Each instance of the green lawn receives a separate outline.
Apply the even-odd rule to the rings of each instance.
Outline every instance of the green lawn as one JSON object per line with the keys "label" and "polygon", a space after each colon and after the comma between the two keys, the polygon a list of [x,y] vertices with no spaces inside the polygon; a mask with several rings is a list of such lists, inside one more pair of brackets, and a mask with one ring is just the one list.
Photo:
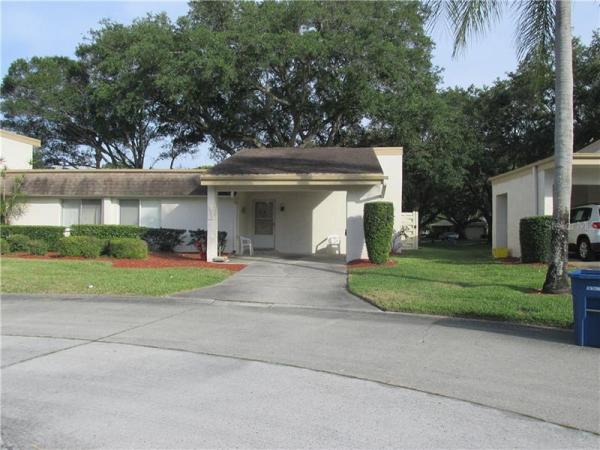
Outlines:
{"label": "green lawn", "polygon": [[226,270],[202,268],[175,268],[143,269],[113,268],[111,262],[85,261],[76,260],[64,261],[15,259],[11,258],[2,258],[1,271],[1,291],[5,293],[53,293],[139,295],[158,296],[171,294],[180,291],[198,288],[217,283],[227,278],[230,272]]}
{"label": "green lawn", "polygon": [[542,286],[546,271],[544,265],[505,264],[491,259],[489,247],[481,246],[431,244],[394,258],[396,265],[376,268],[355,268],[350,270],[349,283],[351,291],[368,299],[384,310],[491,319],[560,327],[569,327],[572,322],[572,307],[570,295],[542,295],[534,292]]}

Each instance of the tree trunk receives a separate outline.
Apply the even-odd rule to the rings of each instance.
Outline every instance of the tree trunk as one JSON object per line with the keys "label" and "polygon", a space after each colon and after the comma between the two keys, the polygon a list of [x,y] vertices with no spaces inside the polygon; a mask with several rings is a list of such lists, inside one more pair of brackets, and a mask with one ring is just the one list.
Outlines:
{"label": "tree trunk", "polygon": [[555,117],[554,158],[553,217],[549,266],[543,288],[543,292],[550,293],[566,292],[569,287],[569,280],[567,272],[568,254],[568,234],[572,180],[573,134],[573,79],[572,56],[571,17],[571,0],[556,0],[555,42],[556,75],[555,86],[556,108]]}

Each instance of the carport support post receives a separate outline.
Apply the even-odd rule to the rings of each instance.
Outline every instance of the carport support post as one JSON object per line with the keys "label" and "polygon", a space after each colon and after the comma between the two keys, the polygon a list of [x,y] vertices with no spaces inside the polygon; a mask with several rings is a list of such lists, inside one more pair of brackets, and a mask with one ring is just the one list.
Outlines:
{"label": "carport support post", "polygon": [[377,200],[379,196],[379,191],[371,193],[371,189],[357,188],[359,189],[348,189],[346,199],[346,262],[350,262],[359,259],[365,259],[368,257],[365,243],[363,223],[363,214],[364,204],[370,200]]}
{"label": "carport support post", "polygon": [[216,186],[207,186],[207,238],[206,247],[207,261],[211,261],[218,256],[218,194]]}

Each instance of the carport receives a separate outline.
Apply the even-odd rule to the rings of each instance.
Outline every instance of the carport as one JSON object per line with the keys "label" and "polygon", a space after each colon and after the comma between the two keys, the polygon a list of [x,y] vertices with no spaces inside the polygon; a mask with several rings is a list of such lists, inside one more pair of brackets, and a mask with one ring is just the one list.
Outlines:
{"label": "carport", "polygon": [[[401,205],[402,148],[277,148],[249,149],[241,151],[222,162],[201,177],[200,183],[207,188],[207,257],[210,261],[218,255],[219,207],[219,193],[230,192],[236,205],[235,236],[251,236],[255,248],[275,251],[284,254],[310,255],[319,254],[345,254],[347,262],[366,257],[363,228],[363,208],[365,203],[380,200],[394,202],[399,229]],[[333,248],[326,243],[329,236],[340,237],[340,246]],[[239,252],[239,238],[234,245]]]}
{"label": "carport", "polygon": [[[538,215],[553,215],[554,158],[550,157],[491,178],[494,225],[492,231],[493,248],[505,247],[509,249],[511,256],[520,257],[519,224],[521,218]],[[572,167],[572,190],[571,205],[576,206],[591,203],[600,203],[600,141],[597,141],[574,153]]]}

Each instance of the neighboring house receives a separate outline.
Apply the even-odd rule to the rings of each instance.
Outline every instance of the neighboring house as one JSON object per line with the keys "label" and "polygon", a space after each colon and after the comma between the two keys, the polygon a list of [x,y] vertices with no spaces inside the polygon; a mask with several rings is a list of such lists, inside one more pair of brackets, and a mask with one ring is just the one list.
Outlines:
{"label": "neighboring house", "polygon": [[[481,220],[479,221],[472,222],[465,227],[464,233],[467,240],[480,241],[487,233],[487,225],[485,221]],[[456,231],[456,226],[451,222],[445,219],[441,219],[429,225],[431,231],[432,237],[436,238],[445,232],[452,231]]]}
{"label": "neighboring house", "polygon": [[[383,200],[393,202],[395,210],[395,231],[400,229],[402,205],[402,149],[398,147],[384,148],[278,148],[242,150],[209,170],[138,170],[86,169],[8,170],[7,181],[24,174],[23,192],[27,197],[27,208],[22,216],[14,220],[13,224],[70,226],[77,223],[106,224],[131,224],[154,227],[207,230],[207,255],[210,260],[217,255],[217,230],[225,230],[228,234],[226,251],[239,250],[239,236],[250,236],[256,249],[271,249],[282,253],[302,255],[335,252],[345,254],[348,261],[367,257],[363,232],[363,208],[365,203]],[[330,249],[327,239],[331,236],[339,236],[341,244]],[[178,250],[190,250],[184,246]]]}
{"label": "neighboring house", "polygon": [[[517,169],[495,176],[490,179],[492,186],[493,217],[492,238],[493,248],[508,248],[511,256],[520,258],[519,223],[521,218],[539,215],[552,215],[553,203],[553,184],[554,158],[550,157]],[[573,154],[572,190],[571,205],[575,206],[589,203],[600,202],[600,141],[597,141]]]}
{"label": "neighboring house", "polygon": [[3,130],[0,130],[0,166],[12,169],[32,169],[33,149],[40,146],[40,141],[32,138]]}

